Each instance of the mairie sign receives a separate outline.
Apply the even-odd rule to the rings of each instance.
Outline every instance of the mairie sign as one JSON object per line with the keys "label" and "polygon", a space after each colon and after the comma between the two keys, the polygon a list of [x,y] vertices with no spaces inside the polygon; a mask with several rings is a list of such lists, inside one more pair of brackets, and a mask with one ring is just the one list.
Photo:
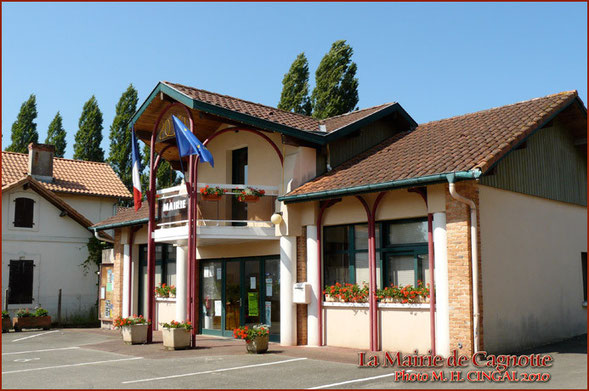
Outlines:
{"label": "mairie sign", "polygon": [[167,223],[181,221],[188,219],[188,196],[175,196],[159,200],[158,211],[158,223]]}

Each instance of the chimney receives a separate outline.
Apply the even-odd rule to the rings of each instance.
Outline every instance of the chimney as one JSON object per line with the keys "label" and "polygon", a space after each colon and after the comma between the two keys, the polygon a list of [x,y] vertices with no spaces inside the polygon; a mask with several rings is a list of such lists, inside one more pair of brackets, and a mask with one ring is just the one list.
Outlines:
{"label": "chimney", "polygon": [[38,180],[46,182],[53,182],[53,160],[55,149],[53,145],[29,143],[28,147],[29,153],[28,170],[28,174]]}

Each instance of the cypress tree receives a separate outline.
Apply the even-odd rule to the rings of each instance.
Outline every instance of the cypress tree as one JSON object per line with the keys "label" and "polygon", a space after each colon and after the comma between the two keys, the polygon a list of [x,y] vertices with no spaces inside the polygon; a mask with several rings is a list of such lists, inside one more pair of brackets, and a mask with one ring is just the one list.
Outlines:
{"label": "cypress tree", "polygon": [[55,149],[55,157],[64,157],[67,144],[66,139],[66,132],[63,127],[61,113],[58,111],[54,118],[49,126],[45,143],[48,144],[54,145]]}
{"label": "cypress tree", "polygon": [[102,114],[99,108],[96,98],[93,96],[84,104],[82,113],[79,122],[79,129],[75,135],[74,154],[74,159],[91,161],[104,162],[104,152],[100,145],[102,141],[103,119]]}
{"label": "cypress tree", "polygon": [[332,44],[330,51],[323,57],[316,71],[316,84],[311,97],[313,108],[313,116],[319,119],[323,119],[352,111],[357,105],[359,99],[358,94],[358,80],[355,76],[357,70],[357,66],[351,59],[354,50],[347,44],[345,40],[338,40]]}
{"label": "cypress tree", "polygon": [[23,153],[28,153],[28,143],[38,143],[38,134],[36,129],[37,125],[34,121],[37,117],[36,100],[36,96],[32,93],[29,98],[21,106],[17,119],[13,124],[11,130],[11,145],[5,150],[9,151]]}
{"label": "cypress tree", "polygon": [[[180,183],[180,179],[176,172],[166,160],[162,159],[159,165],[156,175],[156,188],[160,189],[174,186]],[[141,177],[142,189],[142,193],[146,193],[149,188],[149,174],[150,152],[149,146],[145,143],[143,151],[143,165],[146,169],[144,173]]]}
{"label": "cypress tree", "polygon": [[131,148],[132,138],[131,134],[132,130],[129,126],[129,123],[136,110],[138,99],[138,94],[132,83],[122,95],[116,106],[116,113],[111,126],[109,135],[110,143],[110,151],[108,161],[113,169],[131,192],[133,187],[132,178],[132,153]]}
{"label": "cypress tree", "polygon": [[278,108],[284,110],[307,115],[311,115],[312,108],[309,96],[309,70],[307,58],[304,53],[300,53],[293,62],[288,72],[284,76],[282,83],[283,87]]}

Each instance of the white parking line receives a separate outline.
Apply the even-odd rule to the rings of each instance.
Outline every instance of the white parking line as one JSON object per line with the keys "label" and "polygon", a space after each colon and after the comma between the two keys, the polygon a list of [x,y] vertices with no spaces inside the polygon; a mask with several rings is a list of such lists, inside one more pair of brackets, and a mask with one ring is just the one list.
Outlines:
{"label": "white parking line", "polygon": [[396,375],[393,373],[390,374],[382,375],[365,378],[346,381],[335,383],[319,386],[308,388],[309,389],[321,389],[333,387],[342,385],[347,384],[361,382],[377,379],[381,378],[390,377]]}
{"label": "white parking line", "polygon": [[26,372],[43,370],[52,369],[81,366],[98,364],[114,362],[126,361],[143,359],[143,357],[134,357],[132,358],[118,359],[90,362],[73,364],[53,366],[49,367],[33,368],[17,370],[2,372],[2,375],[9,374]]}
{"label": "white parking line", "polygon": [[52,351],[67,350],[78,349],[81,347],[67,347],[63,348],[56,348],[48,349],[36,350],[24,351],[16,352],[2,353],[2,356],[9,355],[14,355],[32,353],[45,352]]}
{"label": "white parking line", "polygon": [[296,358],[292,359],[267,363],[247,365],[243,366],[212,370],[183,374],[152,378],[136,380],[126,381],[122,382],[122,384],[127,384],[160,380],[191,376],[221,372],[250,368],[257,367],[273,365],[282,364],[297,361],[306,360],[306,358]]}
{"label": "white parking line", "polygon": [[25,340],[31,338],[33,338],[39,336],[45,335],[50,333],[54,333],[59,331],[61,330],[53,330],[55,331],[51,331],[44,333],[37,334],[21,338],[13,340],[11,341],[14,342]]}

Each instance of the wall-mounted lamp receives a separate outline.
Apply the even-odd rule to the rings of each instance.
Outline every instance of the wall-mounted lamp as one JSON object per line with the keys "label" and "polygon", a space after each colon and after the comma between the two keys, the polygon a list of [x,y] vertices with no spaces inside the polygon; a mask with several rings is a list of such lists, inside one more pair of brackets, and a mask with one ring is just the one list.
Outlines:
{"label": "wall-mounted lamp", "polygon": [[282,212],[275,212],[271,217],[271,222],[276,225],[279,225],[283,220],[282,216]]}

